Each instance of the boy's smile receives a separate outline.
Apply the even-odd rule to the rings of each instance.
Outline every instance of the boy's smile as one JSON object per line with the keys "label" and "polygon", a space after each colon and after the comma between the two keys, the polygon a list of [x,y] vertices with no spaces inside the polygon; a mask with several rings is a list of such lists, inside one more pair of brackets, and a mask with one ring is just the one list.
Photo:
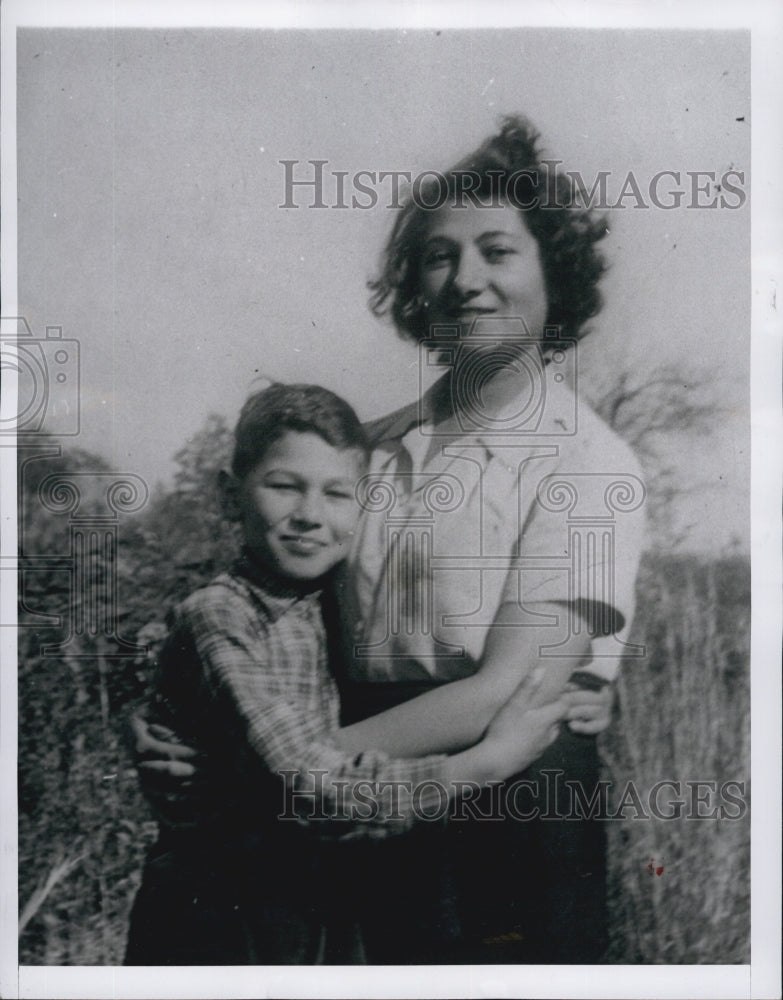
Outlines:
{"label": "boy's smile", "polygon": [[319,578],[346,555],[358,515],[354,489],[360,471],[361,455],[356,449],[337,449],[315,433],[289,431],[269,447],[263,457],[235,487],[237,504],[246,546],[253,557],[281,576],[296,580],[309,580]]}

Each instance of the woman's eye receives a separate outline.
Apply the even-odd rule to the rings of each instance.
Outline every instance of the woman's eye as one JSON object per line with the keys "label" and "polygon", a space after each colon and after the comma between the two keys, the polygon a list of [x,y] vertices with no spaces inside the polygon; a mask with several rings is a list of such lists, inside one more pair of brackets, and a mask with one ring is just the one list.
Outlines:
{"label": "woman's eye", "polygon": [[273,481],[266,484],[268,488],[278,491],[295,491],[299,488],[294,483],[286,482],[277,482]]}
{"label": "woman's eye", "polygon": [[515,252],[511,248],[503,246],[491,246],[484,249],[484,255],[489,260],[499,260]]}
{"label": "woman's eye", "polygon": [[445,248],[441,249],[430,250],[426,253],[423,262],[425,266],[436,266],[440,264],[448,263],[454,259],[455,255],[454,251]]}
{"label": "woman's eye", "polygon": [[354,495],[353,491],[345,489],[333,489],[327,491],[327,496],[332,499],[343,500],[352,500]]}

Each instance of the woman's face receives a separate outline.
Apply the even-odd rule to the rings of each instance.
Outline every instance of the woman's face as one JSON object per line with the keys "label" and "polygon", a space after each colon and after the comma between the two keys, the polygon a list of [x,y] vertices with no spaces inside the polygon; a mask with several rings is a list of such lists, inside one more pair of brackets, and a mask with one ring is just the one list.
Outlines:
{"label": "woman's face", "polygon": [[432,213],[420,260],[419,285],[424,302],[428,328],[434,323],[457,327],[460,341],[469,339],[473,324],[479,319],[487,329],[503,330],[499,320],[515,321],[505,325],[511,338],[520,330],[537,341],[541,338],[548,311],[548,299],[538,244],[527,228],[518,210],[507,203],[493,207],[472,205],[457,209],[445,206]]}

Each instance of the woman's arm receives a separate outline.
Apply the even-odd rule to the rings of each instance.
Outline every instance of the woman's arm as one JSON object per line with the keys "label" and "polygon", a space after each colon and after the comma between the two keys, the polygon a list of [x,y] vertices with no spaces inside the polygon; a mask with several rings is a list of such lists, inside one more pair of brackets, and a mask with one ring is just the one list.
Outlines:
{"label": "woman's arm", "polygon": [[[482,736],[493,717],[526,677],[536,677],[529,704],[533,707],[556,700],[565,688],[571,673],[590,659],[590,640],[583,623],[580,633],[559,649],[557,656],[542,656],[542,648],[552,644],[564,631],[549,624],[534,626],[522,622],[522,612],[518,605],[506,602],[500,608],[490,629],[479,669],[474,675],[442,686],[392,709],[340,730],[336,737],[337,744],[346,751],[357,752],[370,747],[380,749],[393,756],[416,756],[438,752],[453,752],[475,744]],[[555,616],[562,621],[564,615],[575,614],[566,604],[536,604],[536,613]]]}

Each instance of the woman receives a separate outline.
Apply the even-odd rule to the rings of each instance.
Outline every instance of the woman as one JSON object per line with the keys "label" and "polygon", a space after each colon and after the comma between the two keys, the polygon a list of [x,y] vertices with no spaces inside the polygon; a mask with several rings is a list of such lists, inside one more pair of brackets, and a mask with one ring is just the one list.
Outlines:
{"label": "woman", "polygon": [[[566,182],[543,169],[535,132],[521,119],[509,118],[500,131],[456,167],[421,187],[397,218],[372,295],[376,314],[390,312],[398,331],[419,341],[423,364],[446,363],[449,371],[420,400],[371,426],[372,468],[361,490],[364,512],[340,596],[344,660],[342,692],[346,729],[337,737],[342,748],[358,752],[371,746],[402,757],[473,745],[527,672],[544,671],[540,698],[553,698],[580,666],[608,680],[616,669],[633,609],[633,583],[641,547],[640,509],[644,494],[633,455],[568,387],[564,374],[600,302],[597,285],[604,268],[596,247],[606,228],[572,203]],[[600,775],[593,733],[605,725],[599,710],[583,724],[574,721],[537,765],[493,797],[484,796],[445,829],[435,825],[389,841],[360,844],[333,866],[335,910],[360,915],[369,962],[599,962],[606,939],[603,832],[599,822],[579,819],[573,806],[591,802]]]}
{"label": "woman", "polygon": [[[444,175],[434,176],[402,210],[388,242],[371,304],[376,314],[390,313],[399,332],[420,342],[422,362],[446,361],[449,371],[420,400],[372,426],[373,472],[365,484],[365,510],[341,604],[349,642],[347,699],[355,715],[373,714],[419,694],[405,709],[369,721],[366,735],[391,753],[421,753],[463,746],[475,741],[525,671],[545,667],[550,695],[565,685],[577,665],[592,656],[591,670],[600,680],[614,677],[633,611],[633,587],[642,541],[641,507],[644,493],[636,461],[628,449],[567,386],[563,374],[600,303],[597,285],[605,266],[596,248],[606,226],[575,206],[565,178],[553,178],[542,162],[536,134],[525,121],[509,117],[498,134]],[[600,822],[579,819],[578,794],[589,801],[598,787],[599,767],[594,738],[573,725],[524,778],[539,784],[524,806],[480,802],[473,815],[505,819],[451,823],[445,839],[438,835],[415,851],[400,841],[374,848],[395,892],[376,922],[377,961],[432,954],[433,939],[416,922],[442,928],[443,954],[453,961],[598,962],[605,948],[605,845]],[[344,746],[359,748],[363,730],[354,725]],[[423,905],[423,885],[434,879],[430,913]],[[406,941],[394,941],[390,926],[405,931]],[[519,821],[537,810],[544,819]]]}

